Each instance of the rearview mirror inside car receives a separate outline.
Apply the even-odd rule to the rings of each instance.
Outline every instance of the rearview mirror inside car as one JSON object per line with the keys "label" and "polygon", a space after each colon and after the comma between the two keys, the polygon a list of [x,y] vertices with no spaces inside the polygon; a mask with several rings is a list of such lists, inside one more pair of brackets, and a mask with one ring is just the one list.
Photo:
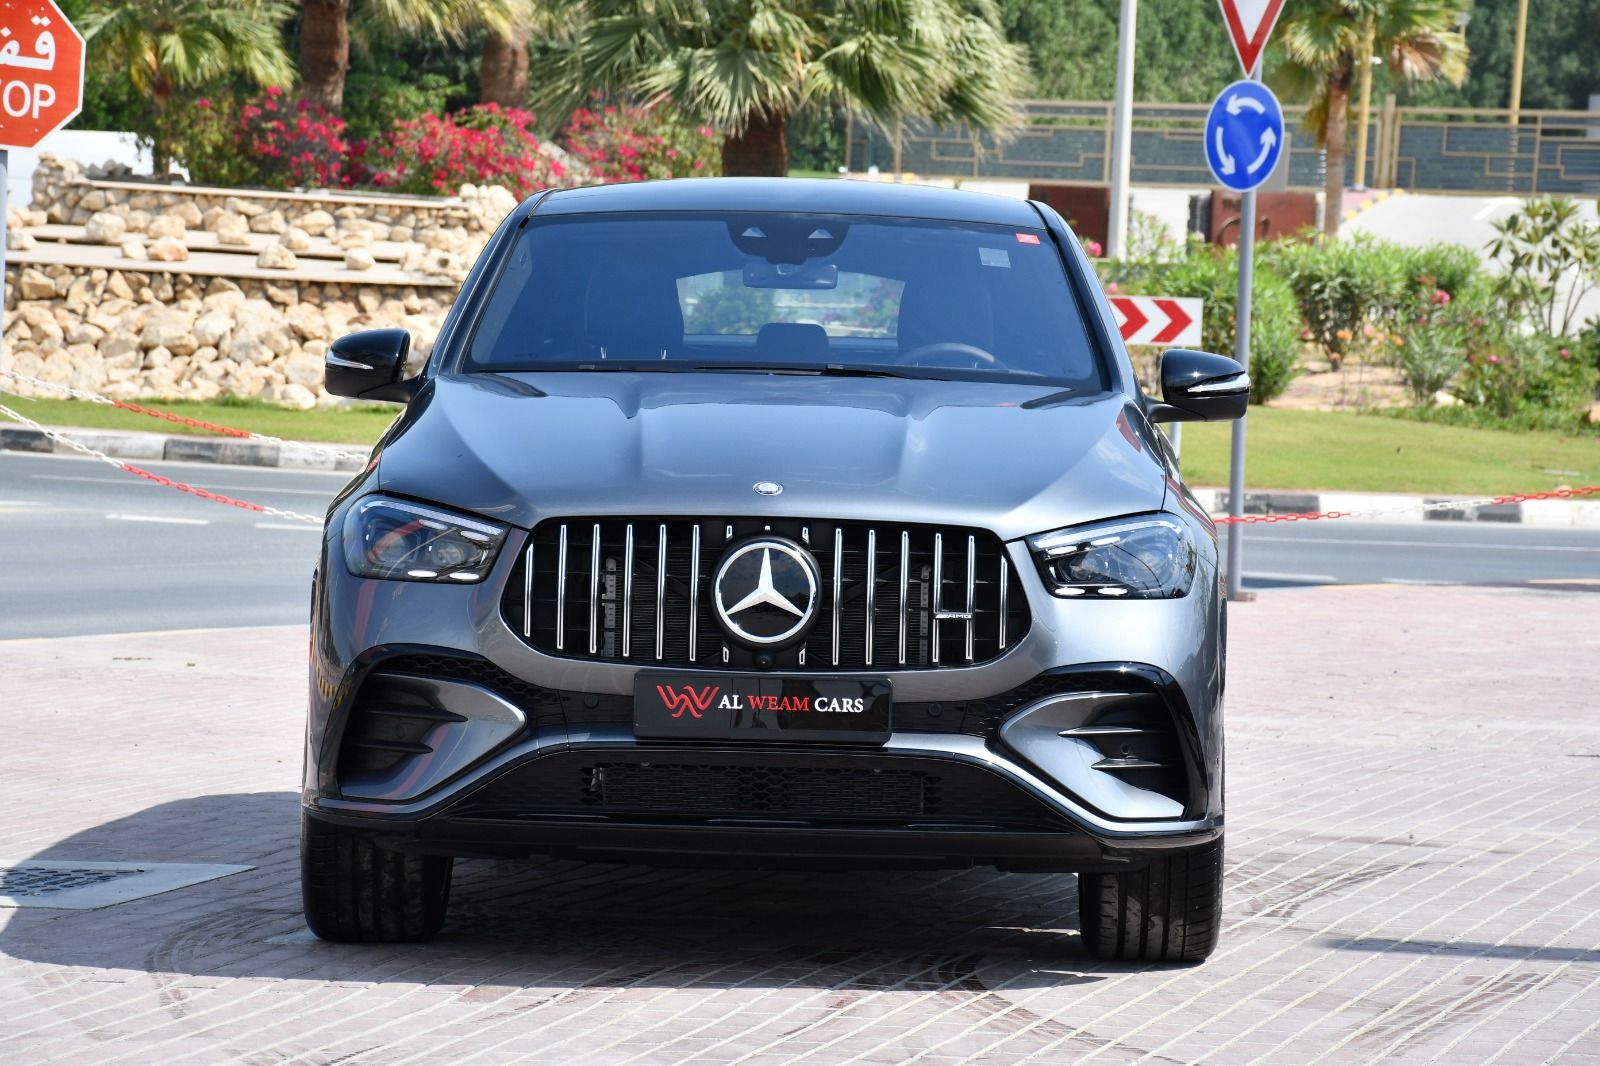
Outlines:
{"label": "rearview mirror inside car", "polygon": [[386,328],[357,332],[338,339],[330,347],[325,358],[325,383],[327,391],[335,395],[366,400],[380,400],[407,403],[415,394],[420,378],[405,380],[404,376],[411,335],[404,329]]}
{"label": "rearview mirror inside car", "polygon": [[1150,417],[1154,422],[1216,421],[1238,419],[1247,412],[1250,393],[1250,380],[1244,368],[1233,359],[1209,353],[1175,348],[1164,353],[1160,365],[1160,372],[1163,402],[1151,406]]}

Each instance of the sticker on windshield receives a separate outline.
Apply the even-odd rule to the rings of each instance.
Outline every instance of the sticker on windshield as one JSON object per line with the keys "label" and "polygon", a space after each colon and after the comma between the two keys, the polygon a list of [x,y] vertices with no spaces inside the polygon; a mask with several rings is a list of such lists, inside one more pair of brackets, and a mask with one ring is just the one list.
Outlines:
{"label": "sticker on windshield", "polygon": [[981,247],[979,249],[980,261],[982,265],[991,267],[1010,268],[1009,253],[1004,249]]}
{"label": "sticker on windshield", "polygon": [[1040,239],[1038,235],[1030,233],[1019,232],[1015,234],[1018,243],[1036,245],[1040,245]]}

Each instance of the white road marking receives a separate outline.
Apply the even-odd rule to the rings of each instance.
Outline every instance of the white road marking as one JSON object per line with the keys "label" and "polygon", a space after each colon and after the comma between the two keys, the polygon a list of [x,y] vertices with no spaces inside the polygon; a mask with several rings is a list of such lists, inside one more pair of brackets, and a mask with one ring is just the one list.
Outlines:
{"label": "white road marking", "polygon": [[255,528],[267,530],[306,531],[321,533],[323,527],[307,523],[299,524],[284,523],[256,522]]}
{"label": "white road marking", "polygon": [[[227,484],[209,484],[203,487],[213,490],[222,490],[244,492],[259,492],[269,494],[288,494],[307,495],[330,498],[334,493],[324,489],[306,489],[284,488],[261,484],[249,485]],[[165,487],[142,479],[39,474],[29,474],[31,478],[42,480],[120,484],[142,484],[154,487]]]}
{"label": "white road marking", "polygon": [[1286,573],[1252,571],[1244,573],[1244,579],[1248,581],[1253,580],[1287,581],[1320,584],[1334,584],[1340,582],[1337,577],[1330,575]]}
{"label": "white road marking", "polygon": [[1474,221],[1482,221],[1506,207],[1519,205],[1522,201],[1513,197],[1501,197],[1489,201],[1472,216]]}
{"label": "white road marking", "polygon": [[138,522],[200,526],[210,525],[210,520],[204,519],[170,516],[111,513],[105,515],[105,519]]}
{"label": "white road marking", "polygon": [[1415,586],[1450,586],[1462,584],[1462,581],[1406,578],[1389,577],[1380,579],[1382,583]]}
{"label": "white road marking", "polygon": [[43,506],[41,502],[22,500],[0,500],[0,506],[21,507],[34,507]]}
{"label": "white road marking", "polygon": [[1354,538],[1257,536],[1257,542],[1338,544],[1372,546],[1425,548],[1436,550],[1459,551],[1484,550],[1571,552],[1600,554],[1600,546],[1535,545],[1437,541],[1373,540]]}

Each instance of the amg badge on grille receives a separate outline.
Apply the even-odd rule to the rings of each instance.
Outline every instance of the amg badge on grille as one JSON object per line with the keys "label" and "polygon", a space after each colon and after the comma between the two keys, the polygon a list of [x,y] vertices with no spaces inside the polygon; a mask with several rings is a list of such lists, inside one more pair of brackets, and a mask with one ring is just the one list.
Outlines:
{"label": "amg badge on grille", "polygon": [[713,579],[714,605],[718,620],[731,636],[754,646],[780,645],[804,633],[815,616],[819,589],[819,574],[815,560],[805,549],[788,540],[770,537],[745,541],[732,547],[721,561]]}

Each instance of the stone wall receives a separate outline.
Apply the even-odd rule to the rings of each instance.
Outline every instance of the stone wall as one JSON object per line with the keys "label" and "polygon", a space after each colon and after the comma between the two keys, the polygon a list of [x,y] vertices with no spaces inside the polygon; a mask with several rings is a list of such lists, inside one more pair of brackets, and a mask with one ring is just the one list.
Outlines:
{"label": "stone wall", "polygon": [[7,367],[19,373],[117,398],[256,397],[300,407],[341,402],[322,390],[322,360],[330,341],[347,332],[382,325],[410,329],[417,363],[426,357],[460,282],[493,230],[516,203],[505,188],[464,186],[457,197],[433,199],[209,189],[122,181],[46,155],[35,175],[33,206],[9,211],[4,325]]}
{"label": "stone wall", "polygon": [[193,277],[189,274],[50,265],[7,270],[6,365],[17,373],[123,400],[139,397],[205,400],[223,396],[255,397],[302,408],[341,402],[322,388],[324,356],[330,341],[350,331],[382,325],[406,328],[413,334],[413,358],[419,366],[430,350],[454,291],[395,286]]}

